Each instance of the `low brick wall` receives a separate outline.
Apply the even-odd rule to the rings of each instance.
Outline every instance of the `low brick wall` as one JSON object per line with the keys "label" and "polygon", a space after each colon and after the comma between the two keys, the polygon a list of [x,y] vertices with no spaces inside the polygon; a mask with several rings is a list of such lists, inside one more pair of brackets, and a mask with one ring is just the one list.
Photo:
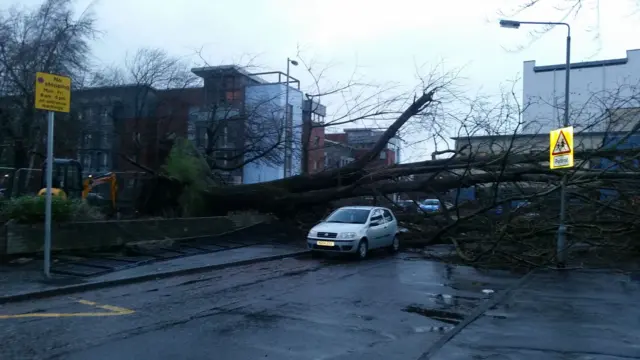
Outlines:
{"label": "low brick wall", "polygon": [[[123,246],[130,243],[184,238],[200,236],[217,235],[243,227],[249,226],[266,220],[264,215],[235,215],[224,217],[184,218],[86,222],[60,223],[52,225],[52,251],[87,250],[97,250]],[[0,238],[0,254],[13,255],[42,252],[44,247],[44,229],[43,224],[27,225],[8,222],[4,227],[4,236]]]}

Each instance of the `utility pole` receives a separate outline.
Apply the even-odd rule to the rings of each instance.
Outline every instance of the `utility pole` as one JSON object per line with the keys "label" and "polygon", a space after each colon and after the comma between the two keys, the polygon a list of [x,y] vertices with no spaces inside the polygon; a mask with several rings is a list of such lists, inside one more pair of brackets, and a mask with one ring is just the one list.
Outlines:
{"label": "utility pole", "polygon": [[[564,128],[570,126],[569,119],[570,80],[571,36],[571,28],[568,23],[560,22],[534,22],[507,20],[500,20],[500,26],[507,28],[518,29],[521,24],[546,25],[556,26],[557,25],[567,26],[566,49],[565,84],[565,92],[564,96],[565,100],[563,126]],[[558,267],[562,268],[566,266],[566,234],[567,230],[565,225],[566,219],[566,210],[567,206],[566,191],[568,175],[565,170],[561,180],[560,203],[559,224],[557,232],[556,257]]]}
{"label": "utility pole", "polygon": [[292,124],[290,124],[290,116],[293,116],[289,112],[289,100],[290,68],[290,64],[296,66],[298,65],[298,62],[287,57],[286,76],[285,103],[285,117],[283,129],[284,137],[284,145],[283,178],[289,177],[287,176],[290,175],[291,160],[290,162],[291,153],[290,155],[291,149],[290,149],[292,137],[291,130]]}

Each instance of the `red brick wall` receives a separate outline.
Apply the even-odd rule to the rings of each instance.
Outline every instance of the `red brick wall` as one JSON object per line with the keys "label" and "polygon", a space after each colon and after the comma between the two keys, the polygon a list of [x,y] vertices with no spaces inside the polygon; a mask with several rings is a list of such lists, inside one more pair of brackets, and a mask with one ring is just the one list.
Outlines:
{"label": "red brick wall", "polygon": [[155,136],[153,143],[153,148],[149,149],[151,157],[150,161],[153,167],[157,169],[164,163],[169,153],[172,142],[169,140],[172,136],[186,138],[188,129],[188,124],[190,108],[196,106],[202,106],[204,103],[204,92],[203,88],[189,88],[163,91],[159,93],[159,102],[157,112]]}
{"label": "red brick wall", "polygon": [[[127,155],[135,160],[140,164],[144,166],[153,168],[153,157],[155,149],[156,129],[156,118],[140,118],[138,119],[128,119],[124,120],[124,130],[120,137],[119,152]],[[123,160],[118,162],[119,166],[114,170],[119,171],[140,171],[142,170],[127,161]],[[136,132],[140,134],[138,138]]]}
{"label": "red brick wall", "polygon": [[[393,165],[395,162],[395,152],[389,149],[385,149],[382,151],[386,153],[386,158],[381,160],[379,156],[369,163],[368,167],[379,167]],[[370,149],[356,149],[356,160],[362,158]]]}
{"label": "red brick wall", "polygon": [[[367,167],[376,167],[387,166],[395,164],[396,155],[394,151],[389,149],[384,149],[383,151],[387,154],[386,159],[381,159],[378,157],[371,162]],[[344,144],[348,144],[347,138],[347,134],[343,133],[336,133],[332,134],[325,134],[326,139],[333,141],[339,142]],[[363,156],[367,153],[369,149],[360,149],[356,149],[355,154],[356,160],[360,159]]]}
{"label": "red brick wall", "polygon": [[324,157],[325,135],[324,127],[316,127],[311,130],[311,135],[309,139],[308,150],[309,148],[308,165],[308,170],[310,174],[320,172],[324,170]]}
{"label": "red brick wall", "polygon": [[347,144],[347,134],[343,133],[335,133],[331,134],[326,134],[325,137],[326,139],[344,144]]}

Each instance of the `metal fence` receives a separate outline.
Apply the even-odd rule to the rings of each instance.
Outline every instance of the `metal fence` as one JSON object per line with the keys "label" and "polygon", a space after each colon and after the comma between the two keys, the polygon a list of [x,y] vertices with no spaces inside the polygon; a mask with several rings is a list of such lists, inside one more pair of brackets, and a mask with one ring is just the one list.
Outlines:
{"label": "metal fence", "polygon": [[[10,197],[17,197],[23,195],[36,194],[43,186],[43,173],[42,169],[28,168],[21,168],[17,169],[8,167],[0,167],[0,188],[5,198]],[[143,172],[132,172],[115,172],[117,181],[117,202],[119,208],[129,208],[133,207],[141,189],[143,181],[149,178],[149,175]],[[92,189],[91,193],[97,194],[106,199],[110,199],[111,196],[110,183],[105,183],[97,186]],[[87,173],[82,175],[86,178],[89,174]]]}

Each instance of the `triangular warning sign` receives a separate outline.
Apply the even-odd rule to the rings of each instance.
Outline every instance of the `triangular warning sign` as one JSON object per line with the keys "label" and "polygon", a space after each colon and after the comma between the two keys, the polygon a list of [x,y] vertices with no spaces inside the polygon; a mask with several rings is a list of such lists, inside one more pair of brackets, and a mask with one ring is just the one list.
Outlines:
{"label": "triangular warning sign", "polygon": [[571,153],[571,149],[568,142],[566,137],[563,132],[564,131],[560,131],[556,143],[553,148],[552,155],[557,156],[555,155],[560,155],[567,154]]}

